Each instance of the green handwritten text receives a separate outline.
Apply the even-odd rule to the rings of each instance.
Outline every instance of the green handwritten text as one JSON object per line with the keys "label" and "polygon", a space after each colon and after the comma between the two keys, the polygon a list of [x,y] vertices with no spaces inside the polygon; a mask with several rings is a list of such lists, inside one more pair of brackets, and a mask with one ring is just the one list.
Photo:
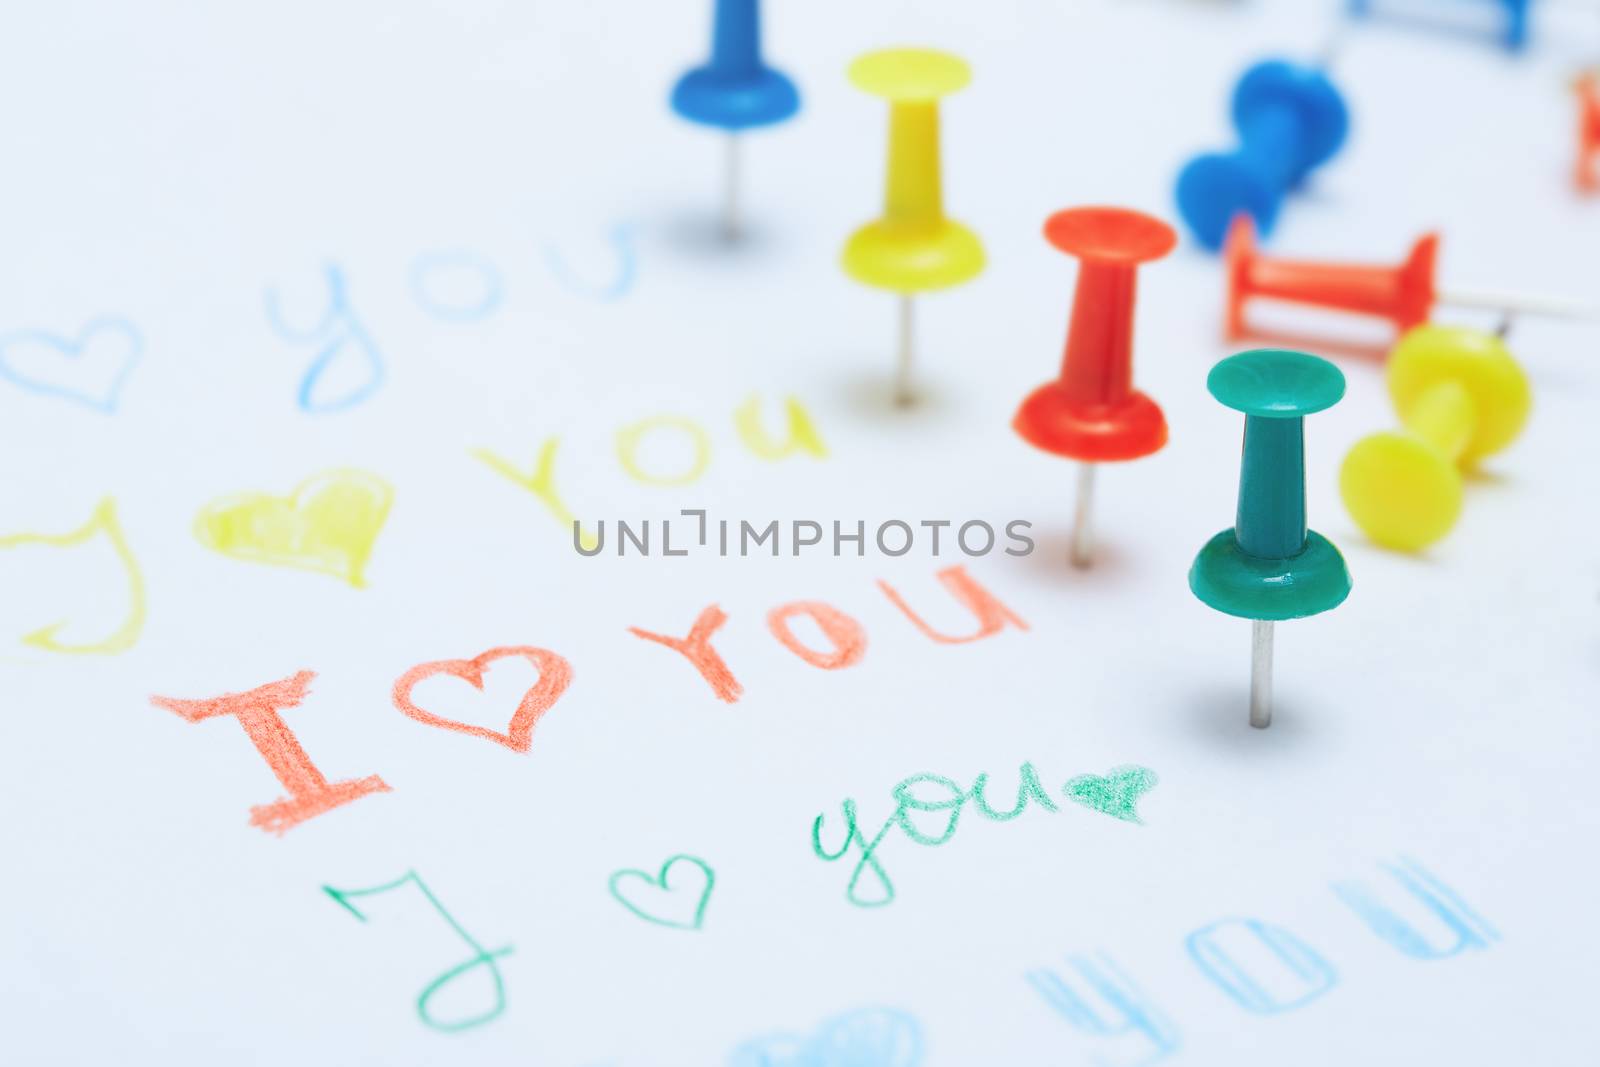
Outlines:
{"label": "green handwritten text", "polygon": [[[934,848],[950,841],[957,832],[963,812],[970,808],[987,821],[1006,822],[1022,815],[1030,803],[1054,814],[1060,807],[1042,785],[1031,762],[1020,765],[1015,802],[1006,810],[995,809],[988,797],[989,774],[980,772],[968,790],[949,777],[927,773],[910,776],[893,787],[894,810],[870,839],[861,829],[856,801],[848,797],[840,804],[845,836],[836,850],[830,851],[823,845],[825,814],[819,814],[812,823],[811,840],[814,855],[827,862],[838,861],[855,849],[858,855],[846,888],[846,900],[859,907],[881,907],[894,902],[896,889],[880,858],[880,849],[893,829],[915,844]],[[1116,767],[1106,778],[1080,774],[1063,788],[1067,798],[1124,821],[1140,822],[1134,807],[1139,795],[1157,782],[1154,772],[1140,766]]]}
{"label": "green handwritten text", "polygon": [[[462,1031],[490,1022],[504,1011],[506,1004],[504,984],[496,959],[511,953],[513,949],[509,946],[491,951],[484,948],[467,932],[443,906],[415,871],[410,871],[392,882],[364,889],[342,890],[323,885],[324,892],[363,923],[368,917],[352,903],[352,899],[388,892],[413,883],[426,900],[471,950],[472,957],[446,971],[424,987],[416,1002],[416,1010],[422,1022],[431,1028],[447,1032]],[[461,1019],[441,1020],[432,1015],[429,1007],[432,997],[445,986],[478,967],[486,967],[491,979],[495,998],[493,1005],[481,1013]]]}

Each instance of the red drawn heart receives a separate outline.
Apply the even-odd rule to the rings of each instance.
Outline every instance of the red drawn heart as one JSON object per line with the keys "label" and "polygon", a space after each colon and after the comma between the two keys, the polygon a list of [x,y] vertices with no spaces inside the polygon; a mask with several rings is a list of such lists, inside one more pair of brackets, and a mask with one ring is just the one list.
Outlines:
{"label": "red drawn heart", "polygon": [[[396,681],[392,693],[393,702],[399,711],[418,722],[494,741],[518,752],[526,752],[530,747],[532,730],[541,716],[552,706],[570,684],[572,670],[567,660],[548,650],[526,646],[493,648],[470,660],[456,659],[424,663],[411,668]],[[411,691],[418,682],[438,674],[448,674],[463,679],[481,691],[486,667],[497,660],[515,656],[525,658],[537,668],[539,676],[536,684],[525,693],[512,717],[505,733],[437,716],[416,706],[411,699]]]}

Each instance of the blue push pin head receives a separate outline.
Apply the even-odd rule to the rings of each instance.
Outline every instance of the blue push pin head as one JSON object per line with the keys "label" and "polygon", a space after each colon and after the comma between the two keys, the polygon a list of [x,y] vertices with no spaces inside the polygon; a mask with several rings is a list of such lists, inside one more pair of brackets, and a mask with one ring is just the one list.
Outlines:
{"label": "blue push pin head", "polygon": [[1247,70],[1234,91],[1231,114],[1242,144],[1232,152],[1201,155],[1190,161],[1179,174],[1176,192],[1180,213],[1200,243],[1213,252],[1221,247],[1231,220],[1240,212],[1249,212],[1263,235],[1271,230],[1283,197],[1313,169],[1331,158],[1346,140],[1349,123],[1347,107],[1337,90],[1321,70],[1276,60],[1259,63]]}
{"label": "blue push pin head", "polygon": [[799,93],[788,76],[764,64],[761,56],[759,0],[715,0],[712,53],[708,62],[685,73],[674,87],[670,104],[680,116],[694,122],[733,131],[783,122],[799,110]]}

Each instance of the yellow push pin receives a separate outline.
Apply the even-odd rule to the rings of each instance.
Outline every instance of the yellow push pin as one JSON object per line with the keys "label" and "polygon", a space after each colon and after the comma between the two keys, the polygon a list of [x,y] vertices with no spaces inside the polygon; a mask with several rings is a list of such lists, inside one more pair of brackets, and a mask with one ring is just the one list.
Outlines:
{"label": "yellow push pin", "polygon": [[978,275],[985,263],[980,241],[971,230],[945,216],[941,198],[938,99],[967,85],[971,71],[963,60],[947,53],[920,49],[895,49],[870,53],[857,59],[849,68],[849,78],[859,88],[890,101],[889,149],[884,212],[881,217],[855,231],[841,256],[846,273],[860,282],[899,293],[899,349],[895,401],[903,406],[912,402],[913,323],[912,294],[956,285]]}
{"label": "yellow push pin", "polygon": [[1404,429],[1374,434],[1358,442],[1346,456],[1340,474],[1340,488],[1347,510],[1373,543],[1413,552],[1442,538],[1455,524],[1462,504],[1462,470],[1471,468],[1482,458],[1508,446],[1523,429],[1531,404],[1529,384],[1499,335],[1471,329],[1428,324],[1411,329],[1399,341],[1388,362],[1387,385]]}

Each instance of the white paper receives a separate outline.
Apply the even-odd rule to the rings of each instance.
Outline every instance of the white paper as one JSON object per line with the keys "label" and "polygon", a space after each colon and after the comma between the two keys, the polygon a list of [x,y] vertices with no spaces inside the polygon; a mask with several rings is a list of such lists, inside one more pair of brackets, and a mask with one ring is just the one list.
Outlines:
{"label": "white paper", "polygon": [[[1520,321],[1511,337],[1536,389],[1535,415],[1517,443],[1472,481],[1459,527],[1416,559],[1366,543],[1337,499],[1344,451],[1394,418],[1376,362],[1342,359],[1348,394],[1307,424],[1310,523],[1343,549],[1356,585],[1347,603],[1277,629],[1277,708],[1272,728],[1246,726],[1249,627],[1191,596],[1185,575],[1203,541],[1233,523],[1241,420],[1204,390],[1218,358],[1221,281],[1216,260],[1187,244],[1140,272],[1135,381],[1164,407],[1171,444],[1098,473],[1098,564],[1088,573],[1064,562],[1076,471],[1008,427],[1024,393],[1057,372],[1075,266],[1039,237],[1047,213],[1116,202],[1172,218],[1171,182],[1188,156],[1233,138],[1224,109],[1232,81],[1266,54],[1311,57],[1338,23],[1331,4],[767,4],[767,57],[797,81],[804,109],[793,122],[745,138],[746,241],[730,251],[715,239],[721,136],[680,122],[665,95],[676,74],[705,54],[708,4],[34,4],[4,31],[5,206],[0,227],[1,1022],[8,1063],[844,1064],[1587,1063],[1595,1043],[1596,501],[1592,324]],[[1596,42],[1589,24],[1550,7],[1533,51],[1380,24],[1351,25],[1332,71],[1352,105],[1352,139],[1285,209],[1271,249],[1307,257],[1395,262],[1427,228],[1445,233],[1440,283],[1599,298],[1600,206],[1568,192],[1575,108],[1566,79]],[[974,82],[944,106],[945,207],[984,239],[987,270],[972,283],[918,300],[920,405],[889,405],[894,303],[837,265],[840,246],[880,206],[886,109],[842,75],[869,48],[924,42],[972,63]],[[583,523],[1031,521],[1030,555],[583,556],[529,480],[548,441],[560,499]],[[527,733],[527,751],[396,709],[396,683],[421,665],[531,647],[566,662],[572,676]],[[251,825],[251,809],[286,795],[235,717],[189,722],[153,697],[206,701],[312,672],[307,696],[280,717],[329,783],[379,778],[369,792],[279,833]],[[301,520],[285,497],[331,470],[378,514],[370,550],[299,545],[307,570],[217,550],[232,521]],[[481,693],[448,672],[419,675],[403,695],[414,709],[508,736],[512,710],[560,673],[513,652],[489,663]],[[896,785],[926,800],[965,795],[953,836],[922,845],[892,824],[875,852],[893,903],[860,907],[847,891],[860,852],[819,860],[811,828],[836,851],[843,804],[875,835],[894,812]],[[685,657],[629,628],[681,638],[713,604],[727,616],[712,642],[743,692],[722,700]],[[938,634],[978,628],[937,575],[954,567],[1025,625],[942,644],[921,632],[879,582]],[[1068,796],[1067,782],[1143,767],[1156,781],[1113,818]],[[737,413],[784,441],[786,401],[805,412],[825,453],[761,457]],[[840,643],[798,614],[784,618],[822,670],[774,638],[768,613],[795,602],[828,604]],[[969,794],[1003,815],[1031,766],[1037,798],[1014,820],[986,817]],[[907,816],[937,837],[949,812]],[[870,864],[858,900],[884,895]]]}

